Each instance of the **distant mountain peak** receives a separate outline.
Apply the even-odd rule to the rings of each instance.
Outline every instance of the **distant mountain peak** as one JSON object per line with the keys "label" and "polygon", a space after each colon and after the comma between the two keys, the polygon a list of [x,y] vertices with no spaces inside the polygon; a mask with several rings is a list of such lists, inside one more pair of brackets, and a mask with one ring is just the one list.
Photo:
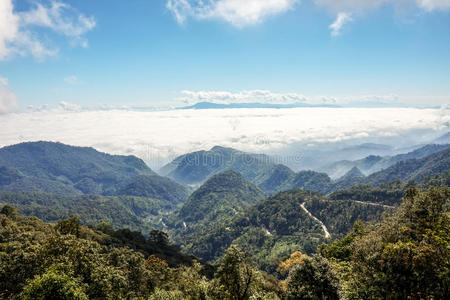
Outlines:
{"label": "distant mountain peak", "polygon": [[226,147],[217,145],[213,147],[212,147],[210,151],[221,152],[227,151],[234,152],[239,152],[239,151],[233,148],[229,147]]}
{"label": "distant mountain peak", "polygon": [[450,143],[450,131],[445,134],[441,136],[433,141],[434,144],[446,144]]}
{"label": "distant mountain peak", "polygon": [[177,109],[226,109],[249,108],[264,108],[279,109],[288,108],[321,107],[336,108],[341,106],[329,104],[311,104],[300,102],[292,103],[288,104],[264,103],[253,102],[249,103],[225,103],[203,102],[198,102],[198,103],[188,106],[181,107]]}
{"label": "distant mountain peak", "polygon": [[342,178],[342,179],[346,179],[357,178],[365,177],[365,175],[361,172],[359,168],[355,166],[345,174]]}
{"label": "distant mountain peak", "polygon": [[243,176],[243,175],[238,172],[231,170],[227,170],[225,171],[220,173],[213,176],[206,181],[202,186],[216,186],[228,188],[232,187],[233,188],[241,186],[247,184],[248,182]]}

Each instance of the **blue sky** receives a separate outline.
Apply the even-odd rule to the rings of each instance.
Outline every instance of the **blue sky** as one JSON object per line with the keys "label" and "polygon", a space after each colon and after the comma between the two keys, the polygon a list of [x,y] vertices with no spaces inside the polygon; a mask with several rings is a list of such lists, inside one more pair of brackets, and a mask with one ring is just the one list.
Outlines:
{"label": "blue sky", "polygon": [[435,106],[450,104],[450,0],[302,0],[212,0],[200,2],[196,0],[60,0],[0,0],[0,112],[29,106],[56,105],[62,101],[83,106],[168,106],[199,101],[234,102],[292,102],[299,101],[345,104],[356,102],[404,103],[408,105]]}

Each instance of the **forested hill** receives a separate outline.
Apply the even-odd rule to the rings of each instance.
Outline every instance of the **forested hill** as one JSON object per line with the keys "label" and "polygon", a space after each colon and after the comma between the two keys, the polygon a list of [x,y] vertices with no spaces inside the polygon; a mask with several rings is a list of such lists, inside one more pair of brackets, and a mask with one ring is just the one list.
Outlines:
{"label": "forested hill", "polygon": [[265,197],[264,193],[257,187],[253,184],[249,182],[239,173],[232,171],[227,171],[212,177],[208,180],[197,190],[191,195],[181,209],[178,218],[186,223],[207,222],[214,222],[219,221],[224,215],[231,216],[256,203]]}
{"label": "forested hill", "polygon": [[379,156],[373,155],[365,157],[365,158],[353,161],[346,160],[334,162],[321,167],[319,170],[328,174],[333,180],[341,177],[347,172],[353,168],[357,167],[364,175],[369,175],[387,168],[399,162],[411,159],[420,159],[430,155],[450,148],[450,144],[429,144],[404,154],[400,154],[393,156]]}
{"label": "forested hill", "polygon": [[280,164],[276,164],[273,159],[266,155],[246,153],[234,149],[217,146],[208,151],[202,151],[190,153],[179,157],[161,169],[162,173],[179,182],[191,184],[196,183],[202,183],[211,176],[227,170],[230,170],[241,173],[245,179],[255,184],[266,193],[273,194],[285,190],[299,188],[318,191],[325,193],[330,189],[332,182],[330,178],[324,173],[320,173],[312,171],[303,171],[296,173],[286,166]]}
{"label": "forested hill", "polygon": [[[247,237],[234,240],[214,267],[197,263],[193,258],[182,254],[168,242],[167,237],[162,231],[152,231],[146,239],[139,233],[128,230],[114,230],[105,223],[95,227],[81,226],[75,217],[52,224],[45,223],[34,217],[21,217],[12,206],[3,206],[0,211],[0,299],[148,299],[152,300],[171,299],[275,299],[448,299],[449,250],[450,242],[448,233],[450,188],[432,187],[426,190],[408,187],[401,205],[394,213],[387,215],[376,225],[357,223],[348,235],[329,244],[322,244],[316,253],[305,254],[301,245],[295,245],[306,235],[296,234],[301,227],[310,228],[317,244],[320,233],[303,212],[294,208],[309,201],[315,207],[314,201],[323,201],[319,195],[300,191],[283,193],[265,200],[264,207],[254,207],[238,224]],[[252,258],[272,271],[276,277],[261,271],[255,266]],[[228,243],[219,237],[215,240],[220,243]],[[277,202],[285,203],[283,209]],[[259,208],[268,208],[260,213]]]}
{"label": "forested hill", "polygon": [[[269,197],[236,214],[231,218],[222,218],[216,222],[202,223],[201,226],[188,224],[187,228],[178,227],[172,233],[176,241],[182,245],[184,250],[207,261],[213,261],[221,257],[227,248],[233,244],[238,245],[248,253],[261,269],[274,273],[279,261],[295,251],[300,250],[304,253],[312,254],[320,243],[326,242],[327,238],[319,222],[307,213],[301,206],[305,205],[325,222],[334,238],[344,235],[350,231],[356,220],[373,221],[379,220],[386,208],[381,205],[369,205],[348,199],[338,201],[329,199],[317,193],[306,192],[299,190],[291,190]],[[399,194],[400,201],[402,195],[402,189]]]}
{"label": "forested hill", "polygon": [[377,185],[394,180],[400,180],[405,182],[410,181],[420,182],[429,177],[436,175],[442,174],[450,169],[450,148],[442,151],[432,154],[420,159],[411,159],[400,162],[386,169],[373,174],[367,177],[363,182],[372,185]]}
{"label": "forested hill", "polygon": [[163,167],[159,172],[179,182],[189,184],[202,183],[211,176],[227,170],[232,170],[241,173],[247,180],[252,181],[264,174],[275,165],[268,156],[242,152],[231,148],[216,146],[208,151],[200,151],[186,154],[179,157],[169,164]]}
{"label": "forested hill", "polygon": [[[232,149],[219,147],[215,147],[210,151],[203,151],[188,154],[175,160],[165,168],[173,168],[169,176],[181,182],[200,182],[220,170],[228,169],[240,172],[247,180],[252,182],[265,192],[269,194],[274,194],[281,191],[296,189],[310,190],[326,194],[342,189],[346,189],[358,184],[378,185],[396,180],[408,181],[413,180],[420,182],[427,177],[441,174],[450,168],[449,160],[450,150],[447,145],[429,145],[407,154],[387,158],[375,157],[368,157],[359,164],[363,168],[368,168],[368,164],[372,166],[378,162],[378,166],[384,165],[380,161],[385,161],[390,167],[365,177],[360,168],[355,166],[349,168],[347,173],[336,180],[332,180],[328,174],[309,170],[296,173],[284,165],[272,163],[268,157],[249,154]],[[413,157],[422,157],[417,159]]]}
{"label": "forested hill", "polygon": [[111,155],[99,152],[92,148],[70,146],[65,144],[49,142],[29,142],[6,147],[0,149],[0,190],[17,191],[36,191],[48,193],[72,195],[81,194],[120,195],[124,194],[157,198],[173,202],[182,202],[187,198],[188,192],[185,187],[168,179],[161,177],[154,172],[140,159],[134,156],[127,156]]}

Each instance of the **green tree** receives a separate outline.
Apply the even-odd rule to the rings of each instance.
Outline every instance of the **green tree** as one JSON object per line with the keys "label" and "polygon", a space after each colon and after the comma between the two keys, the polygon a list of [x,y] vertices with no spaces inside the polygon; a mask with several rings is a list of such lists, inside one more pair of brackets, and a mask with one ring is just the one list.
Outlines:
{"label": "green tree", "polygon": [[0,213],[5,215],[13,219],[18,215],[17,209],[9,205],[4,205],[0,212]]}
{"label": "green tree", "polygon": [[347,293],[347,297],[351,299],[377,299],[381,298],[394,299],[420,299],[425,298],[444,299],[449,295],[450,279],[450,235],[448,234],[450,226],[449,209],[450,189],[433,187],[424,192],[412,187],[407,190],[402,204],[395,214],[373,229],[354,241],[351,246],[352,252],[349,261],[351,265]]}
{"label": "green tree", "polygon": [[286,290],[287,299],[309,299],[326,300],[339,299],[338,291],[339,291],[337,278],[332,266],[327,259],[319,255],[315,255],[314,257],[307,257],[302,259],[301,262],[291,269],[287,281],[287,292]]}
{"label": "green tree", "polygon": [[70,215],[70,218],[65,220],[59,221],[56,227],[57,230],[63,234],[71,234],[76,236],[79,237],[80,231],[80,218],[76,216]]}
{"label": "green tree", "polygon": [[165,232],[157,230],[151,230],[149,234],[149,241],[161,246],[167,246],[169,243],[168,235]]}
{"label": "green tree", "polygon": [[20,299],[25,300],[89,300],[85,292],[85,286],[79,279],[75,278],[53,268],[41,275],[38,275],[26,285],[20,296]]}
{"label": "green tree", "polygon": [[238,247],[234,245],[228,248],[216,273],[215,277],[219,287],[222,291],[222,295],[223,299],[242,300],[250,298],[252,286],[255,282],[255,269],[250,263],[248,258]]}

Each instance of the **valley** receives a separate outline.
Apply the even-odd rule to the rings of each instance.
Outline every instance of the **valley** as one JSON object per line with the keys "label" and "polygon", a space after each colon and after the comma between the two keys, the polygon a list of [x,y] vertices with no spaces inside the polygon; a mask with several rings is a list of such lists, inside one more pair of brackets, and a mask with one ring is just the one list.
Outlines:
{"label": "valley", "polygon": [[[203,273],[211,275],[230,250],[237,246],[255,267],[265,274],[279,278],[284,278],[278,266],[293,253],[299,252],[307,256],[313,256],[328,247],[345,240],[361,224],[369,227],[396,213],[412,184],[426,190],[430,185],[449,186],[450,168],[450,152],[446,145],[424,147],[435,151],[421,150],[400,156],[395,164],[366,176],[355,166],[338,180],[332,180],[328,174],[307,170],[296,173],[286,166],[273,163],[269,156],[247,153],[225,147],[215,147],[209,151],[190,153],[176,159],[160,171],[169,177],[158,175],[136,157],[111,156],[88,148],[73,147],[57,143],[38,142],[20,144],[0,149],[0,206],[13,207],[21,214],[36,217],[51,224],[61,224],[71,219],[98,233],[111,235],[117,247],[126,246],[146,255],[153,255],[168,262],[171,267],[178,268],[183,265],[194,267],[194,259],[201,261]],[[187,184],[199,186],[194,191]],[[160,246],[152,245],[147,241],[153,241]]]}

